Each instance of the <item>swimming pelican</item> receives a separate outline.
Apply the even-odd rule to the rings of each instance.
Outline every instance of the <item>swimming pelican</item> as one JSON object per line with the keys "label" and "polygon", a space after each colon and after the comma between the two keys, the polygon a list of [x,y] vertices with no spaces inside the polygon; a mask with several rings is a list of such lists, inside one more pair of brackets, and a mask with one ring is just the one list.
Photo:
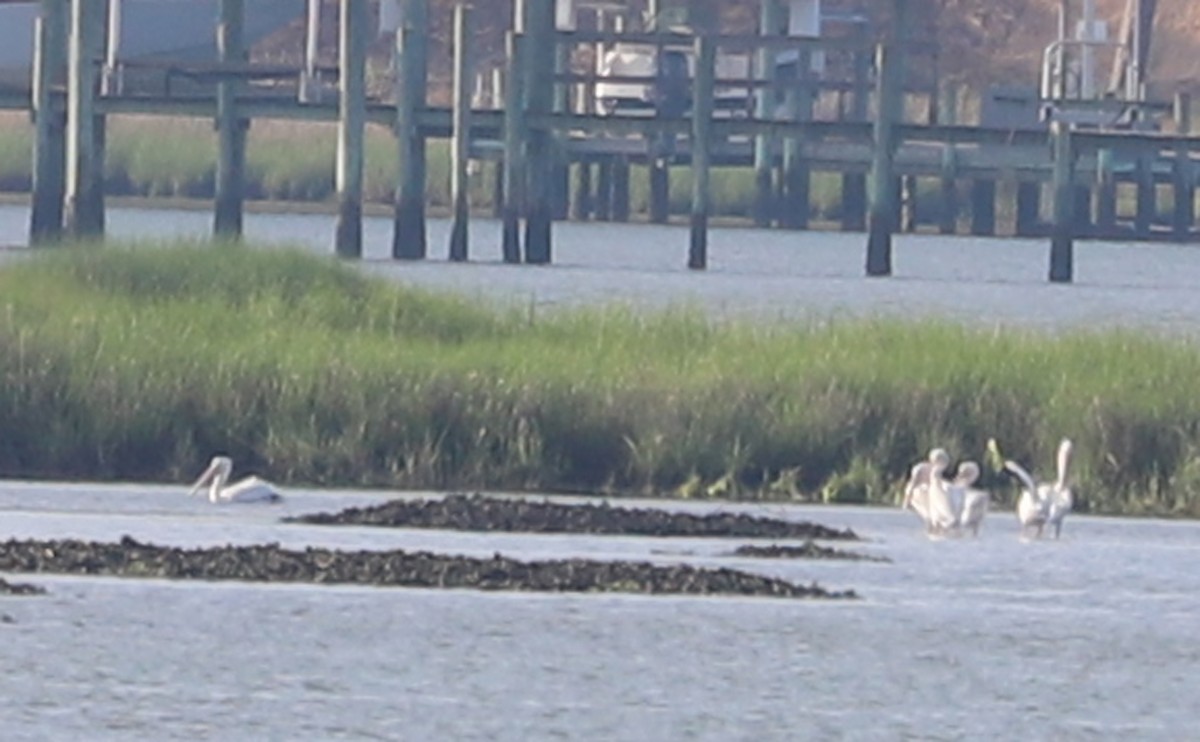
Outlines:
{"label": "swimming pelican", "polygon": [[905,487],[902,509],[912,509],[921,519],[926,527],[926,531],[930,531],[929,494],[929,485],[932,472],[935,466],[940,466],[943,471],[949,464],[949,455],[943,448],[935,448],[930,451],[927,460],[916,463],[911,469],[909,479]]}
{"label": "swimming pelican", "polygon": [[231,485],[226,486],[232,471],[232,460],[226,456],[217,456],[212,459],[208,468],[202,473],[189,492],[189,497],[199,493],[209,483],[209,502],[216,503],[280,502],[283,498],[271,483],[255,476],[245,478]]}
{"label": "swimming pelican", "polygon": [[1023,488],[1017,503],[1017,513],[1023,536],[1031,529],[1036,529],[1036,536],[1040,538],[1053,510],[1057,519],[1055,523],[1056,533],[1060,531],[1062,519],[1070,508],[1071,502],[1070,491],[1065,488],[1066,465],[1069,459],[1071,447],[1070,441],[1064,439],[1059,449],[1059,480],[1065,493],[1065,497],[1058,497],[1059,482],[1053,485],[1046,483],[1038,484],[1030,473],[1014,461],[1008,460],[1004,461],[1004,468],[1019,479]]}
{"label": "swimming pelican", "polygon": [[980,526],[987,512],[991,496],[986,490],[978,489],[972,486],[980,477],[980,467],[974,461],[965,461],[959,465],[958,472],[951,486],[951,502],[958,515],[957,528],[971,531],[973,535],[978,536]]}

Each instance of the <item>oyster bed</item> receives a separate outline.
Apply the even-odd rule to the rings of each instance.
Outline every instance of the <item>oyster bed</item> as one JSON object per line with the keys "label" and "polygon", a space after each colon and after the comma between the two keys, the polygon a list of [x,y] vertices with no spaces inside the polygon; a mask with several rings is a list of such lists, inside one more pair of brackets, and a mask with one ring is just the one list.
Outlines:
{"label": "oyster bed", "polygon": [[10,540],[0,544],[0,571],[178,579],[292,582],[559,592],[615,592],[704,595],[747,595],[792,598],[855,598],[854,591],[829,591],[815,584],[807,586],[727,568],[704,568],[687,565],[657,565],[646,562],[617,562],[575,559],[522,562],[497,554],[490,559],[407,551],[348,551],[309,547],[302,551],[284,549],[276,544],[188,549],[141,543],[126,535],[117,544],[74,540]]}
{"label": "oyster bed", "polygon": [[335,513],[315,513],[284,519],[288,522],[322,525],[356,525],[486,531],[663,536],[766,538],[786,539],[859,540],[851,529],[838,530],[810,522],[797,522],[752,516],[740,513],[718,513],[700,515],[645,508],[614,507],[605,502],[599,504],[571,505],[552,502],[457,494],[438,499],[422,500],[394,500],[372,507],[351,507]]}

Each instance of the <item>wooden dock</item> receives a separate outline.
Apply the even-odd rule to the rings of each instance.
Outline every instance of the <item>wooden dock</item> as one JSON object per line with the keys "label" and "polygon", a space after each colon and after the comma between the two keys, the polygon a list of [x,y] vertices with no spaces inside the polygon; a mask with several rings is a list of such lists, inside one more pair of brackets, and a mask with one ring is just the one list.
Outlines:
{"label": "wooden dock", "polygon": [[[705,268],[712,169],[730,167],[754,168],[756,224],[803,229],[811,209],[808,183],[813,173],[830,172],[843,176],[843,228],[867,230],[865,271],[874,277],[891,274],[891,235],[916,225],[914,202],[917,178],[941,184],[940,212],[929,227],[951,234],[960,228],[959,184],[970,183],[970,233],[996,234],[997,183],[1012,183],[1017,234],[1051,236],[1050,281],[1071,281],[1073,241],[1081,237],[1195,240],[1195,164],[1200,138],[1190,135],[1189,101],[1181,96],[1168,107],[1171,133],[1085,129],[1059,121],[1040,129],[1004,129],[903,119],[915,95],[936,96],[938,91],[914,91],[904,80],[920,49],[904,41],[907,0],[893,0],[897,26],[878,44],[859,38],[810,38],[779,35],[779,0],[767,0],[759,35],[556,30],[553,0],[518,0],[503,73],[503,107],[471,110],[470,7],[455,7],[454,104],[445,108],[427,105],[429,0],[405,0],[394,51],[395,89],[390,101],[368,99],[364,80],[369,20],[364,2],[341,2],[337,100],[302,100],[296,89],[258,87],[254,79],[288,79],[288,69],[250,63],[241,32],[243,0],[221,0],[216,34],[219,58],[203,64],[169,62],[170,73],[203,84],[199,92],[139,92],[101,86],[109,25],[102,1],[41,0],[33,74],[29,89],[0,89],[0,108],[31,110],[36,124],[30,244],[100,236],[104,230],[103,164],[106,116],[128,114],[194,117],[214,120],[219,142],[215,181],[214,236],[231,241],[241,238],[247,126],[256,118],[338,122],[336,254],[350,259],[362,255],[363,142],[366,123],[384,124],[394,130],[399,161],[392,256],[420,260],[429,254],[425,233],[425,140],[452,139],[454,226],[448,256],[468,261],[466,192],[471,158],[499,162],[503,253],[507,262],[552,263],[552,222],[565,216],[627,218],[629,165],[646,166],[651,176],[650,218],[664,221],[669,169],[683,166],[692,170],[692,202],[686,264],[695,269]],[[588,103],[598,78],[567,69],[570,50],[617,42],[689,49],[696,64],[686,108],[674,111],[663,105],[640,115],[601,115]],[[839,51],[855,58],[856,80],[828,81],[806,75],[780,82],[767,67],[744,79],[717,78],[715,59],[722,48],[746,50],[758,60],[786,50],[803,60],[816,51]],[[851,97],[850,113],[836,121],[816,117],[812,101],[830,89]],[[1116,191],[1119,183],[1136,184],[1138,209],[1128,224],[1116,220]],[[755,101],[751,110],[717,110],[723,88],[746,89]],[[1175,192],[1169,224],[1156,225],[1158,185]],[[1050,224],[1040,220],[1042,191],[1051,195]],[[654,85],[655,78],[627,77],[606,80]],[[573,187],[566,174],[571,165],[577,174]],[[873,65],[874,90],[866,88]]]}

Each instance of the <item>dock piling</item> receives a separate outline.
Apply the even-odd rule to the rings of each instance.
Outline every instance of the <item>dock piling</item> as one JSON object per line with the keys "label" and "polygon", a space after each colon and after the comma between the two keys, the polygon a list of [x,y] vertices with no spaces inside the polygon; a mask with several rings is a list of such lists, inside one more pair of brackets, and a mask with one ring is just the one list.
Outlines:
{"label": "dock piling", "polygon": [[691,146],[692,176],[692,196],[688,268],[699,270],[707,267],[707,228],[709,204],[709,174],[715,64],[715,46],[713,40],[706,36],[699,36],[694,43],[696,64],[694,85]]}
{"label": "dock piling", "polygon": [[1070,283],[1073,277],[1073,241],[1075,234],[1076,198],[1073,180],[1074,156],[1069,123],[1054,120],[1051,125],[1051,134],[1053,141],[1053,188],[1054,198],[1053,205],[1054,217],[1052,226],[1049,281],[1059,283]]}
{"label": "dock piling", "polygon": [[32,95],[35,130],[32,173],[33,177],[30,222],[30,244],[35,245],[55,242],[61,238],[63,229],[65,146],[65,113],[58,103],[56,91],[63,84],[67,63],[68,0],[42,0],[36,27]]}
{"label": "dock piling", "polygon": [[522,251],[520,228],[520,217],[523,209],[524,187],[524,165],[523,144],[525,140],[524,100],[524,36],[510,31],[506,37],[506,54],[508,63],[504,93],[504,157],[502,163],[503,200],[502,211],[502,252],[504,263],[521,263]]}
{"label": "dock piling", "polygon": [[450,261],[465,261],[468,257],[469,185],[468,174],[471,115],[471,71],[468,53],[468,11],[466,3],[461,1],[455,4],[453,12],[453,86],[451,187],[453,210],[449,255]]}
{"label": "dock piling", "polygon": [[[1173,238],[1178,241],[1187,241],[1191,234],[1195,218],[1195,191],[1194,178],[1190,158],[1186,148],[1180,147],[1176,149],[1172,172],[1174,195],[1174,204],[1172,224]],[[1188,136],[1191,132],[1191,105],[1190,96],[1185,93],[1178,93],[1175,97],[1173,106],[1176,132],[1176,136]]]}
{"label": "dock piling", "polygon": [[[215,124],[218,136],[218,153],[215,176],[214,212],[213,235],[219,240],[238,240],[242,237],[245,170],[246,123],[238,114],[237,99],[240,82],[233,77],[225,77],[218,82],[216,95],[217,113]],[[220,0],[216,38],[219,61],[225,64],[246,62],[246,51],[244,43],[244,0]]]}
{"label": "dock piling", "polygon": [[425,139],[420,130],[418,115],[426,106],[427,73],[428,4],[429,0],[403,0],[401,4],[401,22],[396,32],[394,62],[396,73],[396,114],[395,133],[398,149],[398,180],[395,193],[392,256],[397,259],[419,260],[427,257],[427,233],[424,209],[426,170]]}
{"label": "dock piling", "polygon": [[895,225],[895,193],[894,156],[896,145],[893,122],[898,120],[901,104],[898,69],[900,60],[891,44],[884,43],[877,46],[878,88],[876,117],[874,127],[873,155],[871,175],[871,194],[868,217],[868,238],[866,272],[867,276],[889,276],[892,271],[892,236]]}
{"label": "dock piling", "polygon": [[99,149],[96,104],[97,72],[103,45],[104,19],[100,12],[104,6],[91,0],[72,0],[69,40],[67,121],[67,153],[65,215],[67,230],[73,237],[83,239],[100,238],[104,233],[103,158]]}

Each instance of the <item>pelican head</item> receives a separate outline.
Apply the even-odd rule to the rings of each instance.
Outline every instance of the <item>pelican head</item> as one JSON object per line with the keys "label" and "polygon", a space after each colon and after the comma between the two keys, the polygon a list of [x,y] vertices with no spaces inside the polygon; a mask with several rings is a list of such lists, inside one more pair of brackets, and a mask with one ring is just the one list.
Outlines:
{"label": "pelican head", "polygon": [[229,457],[218,455],[213,458],[208,467],[200,476],[189,491],[189,496],[197,495],[207,484],[209,488],[209,500],[215,502],[219,500],[220,491],[227,481],[232,471],[232,461]]}
{"label": "pelican head", "polygon": [[930,451],[928,458],[934,472],[939,475],[950,465],[950,457],[947,451],[942,448],[935,448]]}
{"label": "pelican head", "polygon": [[978,479],[980,475],[980,467],[975,461],[965,461],[959,464],[956,476],[953,483],[957,486],[968,487],[973,485]]}

